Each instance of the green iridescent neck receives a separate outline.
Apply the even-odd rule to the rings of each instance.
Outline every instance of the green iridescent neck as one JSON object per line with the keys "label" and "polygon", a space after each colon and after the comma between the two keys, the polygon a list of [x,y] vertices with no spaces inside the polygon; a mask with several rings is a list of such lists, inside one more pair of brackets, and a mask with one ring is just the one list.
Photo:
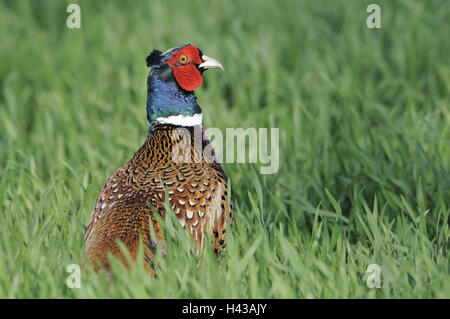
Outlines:
{"label": "green iridescent neck", "polygon": [[176,82],[171,69],[167,64],[160,67],[152,69],[148,78],[147,114],[147,120],[150,130],[158,121],[158,119],[176,119],[189,118],[198,119],[201,115],[201,110],[196,100],[194,93],[182,89]]}

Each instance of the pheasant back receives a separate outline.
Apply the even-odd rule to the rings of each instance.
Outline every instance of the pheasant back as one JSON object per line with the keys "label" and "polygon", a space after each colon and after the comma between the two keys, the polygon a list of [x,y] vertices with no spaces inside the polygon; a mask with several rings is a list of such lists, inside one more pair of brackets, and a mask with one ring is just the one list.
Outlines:
{"label": "pheasant back", "polygon": [[[164,234],[155,214],[160,214],[164,221],[167,213],[164,207],[166,192],[172,209],[180,223],[192,237],[196,246],[196,252],[203,248],[208,231],[213,237],[212,247],[218,256],[226,245],[226,232],[227,222],[232,223],[232,210],[231,191],[228,185],[228,180],[220,164],[217,162],[213,151],[203,152],[212,148],[203,126],[186,128],[179,132],[180,127],[173,125],[156,125],[149,133],[144,144],[127,163],[120,167],[108,178],[99,195],[84,237],[86,255],[97,271],[102,267],[109,269],[110,265],[107,258],[108,253],[118,256],[126,263],[125,259],[115,240],[121,240],[129,250],[132,258],[136,258],[139,247],[139,239],[142,235],[144,259],[150,265],[154,262],[155,251],[159,245],[151,239],[150,224],[153,229],[156,240],[164,245]],[[196,134],[195,130],[200,130],[202,134]]]}

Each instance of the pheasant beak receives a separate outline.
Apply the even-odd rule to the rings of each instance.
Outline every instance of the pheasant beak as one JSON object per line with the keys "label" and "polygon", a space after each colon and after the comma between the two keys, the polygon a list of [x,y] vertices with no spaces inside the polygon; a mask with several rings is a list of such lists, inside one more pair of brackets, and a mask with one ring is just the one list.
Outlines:
{"label": "pheasant beak", "polygon": [[199,68],[208,69],[217,68],[222,70],[223,72],[224,70],[224,69],[221,63],[214,59],[205,55],[202,56],[203,64],[202,62],[199,66]]}

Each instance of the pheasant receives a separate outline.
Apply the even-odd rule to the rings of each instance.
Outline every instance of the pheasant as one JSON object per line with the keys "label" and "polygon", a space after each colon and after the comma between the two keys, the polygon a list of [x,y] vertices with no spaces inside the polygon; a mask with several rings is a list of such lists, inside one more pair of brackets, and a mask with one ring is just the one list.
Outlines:
{"label": "pheasant", "polygon": [[[146,60],[147,66],[151,67],[147,81],[147,116],[148,134],[144,143],[129,161],[118,169],[108,178],[99,195],[87,227],[84,239],[84,253],[97,272],[102,268],[111,269],[107,256],[108,252],[117,256],[127,263],[116,241],[121,240],[129,251],[132,258],[136,260],[141,235],[143,244],[144,260],[154,276],[153,264],[158,243],[165,243],[164,234],[154,213],[159,213],[164,221],[167,211],[164,206],[166,193],[170,205],[182,227],[191,235],[198,252],[203,249],[207,231],[211,234],[213,250],[218,257],[226,244],[226,234],[227,220],[231,226],[233,215],[231,195],[227,176],[216,158],[203,124],[201,108],[197,103],[194,91],[202,84],[204,71],[213,68],[223,69],[222,65],[216,60],[205,55],[195,45],[190,44],[165,51],[153,50]],[[153,229],[156,242],[152,241],[150,225]]]}

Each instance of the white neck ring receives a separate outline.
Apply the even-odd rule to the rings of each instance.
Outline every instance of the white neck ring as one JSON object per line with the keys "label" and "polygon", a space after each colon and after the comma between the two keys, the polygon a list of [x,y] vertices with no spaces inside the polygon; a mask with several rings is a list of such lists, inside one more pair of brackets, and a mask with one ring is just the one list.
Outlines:
{"label": "white neck ring", "polygon": [[203,113],[198,113],[196,114],[187,116],[183,115],[178,115],[166,117],[160,117],[156,118],[156,123],[159,124],[170,124],[179,126],[183,126],[187,127],[201,125],[203,121],[202,114]]}

